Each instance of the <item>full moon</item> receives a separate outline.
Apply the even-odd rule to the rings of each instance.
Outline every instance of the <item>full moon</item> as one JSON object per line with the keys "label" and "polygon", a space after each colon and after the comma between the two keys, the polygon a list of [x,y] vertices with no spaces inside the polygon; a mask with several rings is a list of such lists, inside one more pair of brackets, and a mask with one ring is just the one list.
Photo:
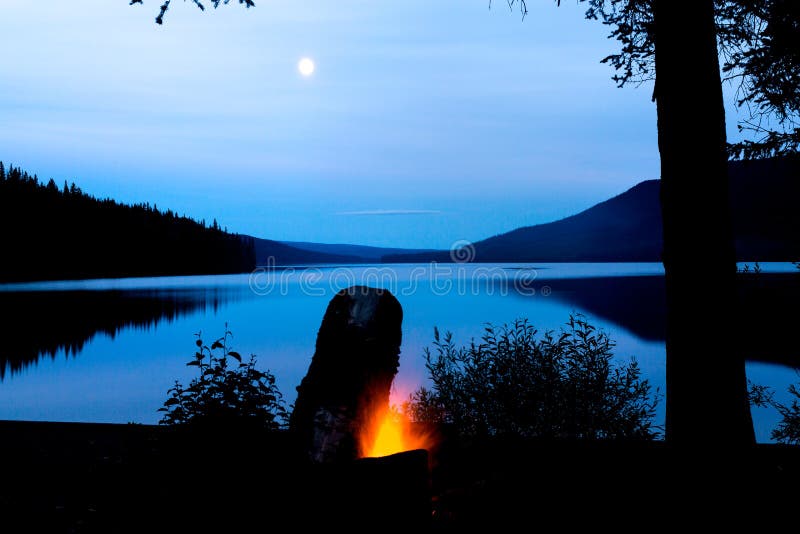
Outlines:
{"label": "full moon", "polygon": [[315,65],[313,61],[307,57],[303,57],[298,63],[298,72],[305,77],[311,76],[315,69]]}

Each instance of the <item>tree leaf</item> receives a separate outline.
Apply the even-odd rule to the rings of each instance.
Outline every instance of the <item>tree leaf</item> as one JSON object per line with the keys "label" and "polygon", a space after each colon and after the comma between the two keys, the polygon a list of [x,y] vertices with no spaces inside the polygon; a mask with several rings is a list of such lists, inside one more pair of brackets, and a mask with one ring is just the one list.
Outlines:
{"label": "tree leaf", "polygon": [[242,359],[240,354],[238,352],[234,351],[230,351],[229,353],[228,351],[228,355],[232,357],[241,363]]}

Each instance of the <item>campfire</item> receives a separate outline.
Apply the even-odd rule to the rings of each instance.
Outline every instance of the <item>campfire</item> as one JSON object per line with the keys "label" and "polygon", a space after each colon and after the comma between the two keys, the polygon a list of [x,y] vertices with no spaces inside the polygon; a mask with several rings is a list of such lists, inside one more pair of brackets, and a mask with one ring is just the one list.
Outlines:
{"label": "campfire", "polygon": [[297,388],[298,393],[290,421],[290,435],[299,454],[312,466],[320,467],[307,471],[308,479],[303,486],[308,489],[309,510],[322,510],[322,516],[333,523],[350,524],[356,519],[367,524],[382,525],[390,518],[394,527],[402,524],[415,528],[427,523],[431,516],[430,477],[430,449],[432,441],[422,425],[412,422],[400,410],[391,408],[390,393],[398,370],[401,339],[402,308],[396,298],[387,290],[362,286],[353,286],[336,294],[329,303],[317,336],[316,348],[307,373]]}
{"label": "campfire", "polygon": [[423,428],[421,424],[412,422],[407,415],[395,406],[387,407],[382,410],[378,410],[371,416],[366,418],[366,423],[359,433],[360,457],[380,457],[417,449],[423,449],[430,450],[433,444],[433,436],[429,431]]}
{"label": "campfire", "polygon": [[391,408],[390,394],[398,370],[401,338],[402,309],[397,299],[386,290],[359,286],[353,286],[336,294],[329,304],[318,333],[316,349],[307,373],[297,388],[298,394],[289,426],[299,450],[314,464],[341,464],[361,458],[387,457],[402,452],[422,449],[429,450],[432,444],[431,435],[423,425],[413,422],[397,408]]}

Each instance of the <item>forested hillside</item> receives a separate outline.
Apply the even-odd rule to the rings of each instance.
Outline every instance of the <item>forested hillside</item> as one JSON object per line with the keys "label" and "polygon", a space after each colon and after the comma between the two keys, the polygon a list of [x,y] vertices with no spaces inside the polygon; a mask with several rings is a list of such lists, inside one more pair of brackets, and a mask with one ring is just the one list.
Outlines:
{"label": "forested hillside", "polygon": [[255,252],[252,238],[229,233],[221,228],[215,221],[210,225],[146,203],[131,205],[122,204],[110,199],[99,199],[85,193],[73,183],[60,186],[51,179],[45,184],[18,167],[5,167],[0,161],[0,249],[2,253],[0,264],[0,281],[9,281],[193,274],[232,273],[249,271],[255,267]]}

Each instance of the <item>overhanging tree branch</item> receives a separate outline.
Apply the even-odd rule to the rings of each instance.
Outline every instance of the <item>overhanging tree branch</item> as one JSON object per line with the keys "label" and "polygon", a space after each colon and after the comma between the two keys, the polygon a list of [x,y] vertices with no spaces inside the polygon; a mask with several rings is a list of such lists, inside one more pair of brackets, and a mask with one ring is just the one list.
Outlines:
{"label": "overhanging tree branch", "polygon": [[[163,24],[163,19],[170,6],[172,0],[164,0],[159,9],[159,13],[155,19],[155,22],[160,25]],[[209,0],[215,9],[219,7],[220,4],[229,4],[230,0]],[[238,0],[238,3],[244,5],[248,8],[256,6],[253,0]],[[201,0],[191,0],[201,11],[205,11],[205,6]],[[143,0],[130,0],[129,5],[138,4],[143,4]]]}

